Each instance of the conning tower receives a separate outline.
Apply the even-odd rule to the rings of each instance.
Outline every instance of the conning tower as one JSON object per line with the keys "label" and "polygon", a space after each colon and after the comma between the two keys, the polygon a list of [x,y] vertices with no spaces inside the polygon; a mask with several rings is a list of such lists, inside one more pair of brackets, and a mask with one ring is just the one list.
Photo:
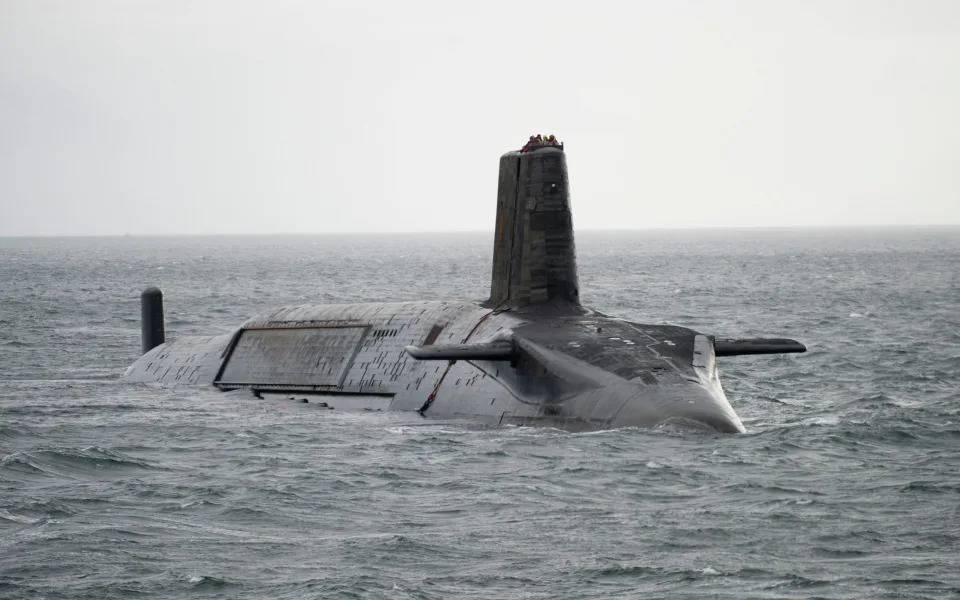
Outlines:
{"label": "conning tower", "polygon": [[524,152],[514,151],[504,154],[500,159],[497,208],[490,304],[494,306],[521,306],[555,301],[580,306],[578,281],[567,169],[564,152],[561,145],[543,145]]}

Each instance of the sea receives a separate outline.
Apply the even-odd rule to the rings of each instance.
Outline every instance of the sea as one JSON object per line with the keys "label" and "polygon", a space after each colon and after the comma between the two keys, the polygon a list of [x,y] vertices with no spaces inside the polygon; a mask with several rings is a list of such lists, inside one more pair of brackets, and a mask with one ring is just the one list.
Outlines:
{"label": "sea", "polygon": [[575,434],[548,428],[480,425],[403,413],[345,413],[280,399],[261,400],[246,392],[122,383],[119,376],[140,354],[140,291],[155,284],[165,292],[168,337],[229,332],[247,318],[283,305],[426,299],[483,299],[489,292],[492,234],[0,238],[0,599],[212,598],[233,599],[388,598],[392,599],[715,598],[960,598],[960,227],[578,232],[578,261],[584,304],[608,314],[644,323],[671,323],[722,337],[780,336],[799,339],[810,349],[805,354],[722,358],[719,367],[728,397],[748,431],[739,435],[635,428]]}

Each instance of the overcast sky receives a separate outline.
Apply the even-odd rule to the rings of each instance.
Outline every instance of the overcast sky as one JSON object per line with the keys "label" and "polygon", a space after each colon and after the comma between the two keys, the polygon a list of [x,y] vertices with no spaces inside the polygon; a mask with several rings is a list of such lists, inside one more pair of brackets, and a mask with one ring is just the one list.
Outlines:
{"label": "overcast sky", "polygon": [[334,232],[493,230],[499,154],[520,147],[531,132],[554,133],[567,145],[575,225],[578,229],[960,223],[960,1],[813,1],[490,2],[389,2],[0,0],[0,235]]}

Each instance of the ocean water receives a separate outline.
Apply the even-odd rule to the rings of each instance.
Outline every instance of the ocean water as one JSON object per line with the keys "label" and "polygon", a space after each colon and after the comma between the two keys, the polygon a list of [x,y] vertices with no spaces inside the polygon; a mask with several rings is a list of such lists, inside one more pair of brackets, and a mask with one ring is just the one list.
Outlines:
{"label": "ocean water", "polygon": [[585,434],[424,419],[414,414],[349,414],[235,392],[122,384],[118,377],[139,353],[139,292],[151,284],[164,288],[169,336],[226,332],[250,316],[282,304],[445,298],[480,299],[488,292],[492,235],[323,236],[0,239],[0,598],[884,598],[943,598],[960,596],[960,228],[927,229],[670,231],[577,234],[584,304],[634,321],[679,324],[720,336],[787,336],[807,343],[807,355],[726,358],[719,365],[727,394],[749,431],[743,435],[628,429]]}

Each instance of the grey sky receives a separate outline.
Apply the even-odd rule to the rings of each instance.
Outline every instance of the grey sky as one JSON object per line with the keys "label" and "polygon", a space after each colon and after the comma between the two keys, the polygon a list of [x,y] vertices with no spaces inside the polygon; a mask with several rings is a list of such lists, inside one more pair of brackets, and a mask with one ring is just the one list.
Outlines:
{"label": "grey sky", "polygon": [[492,230],[499,155],[535,132],[554,133],[567,144],[575,224],[578,229],[613,228],[960,223],[960,2],[672,2],[316,2],[0,0],[0,235]]}

